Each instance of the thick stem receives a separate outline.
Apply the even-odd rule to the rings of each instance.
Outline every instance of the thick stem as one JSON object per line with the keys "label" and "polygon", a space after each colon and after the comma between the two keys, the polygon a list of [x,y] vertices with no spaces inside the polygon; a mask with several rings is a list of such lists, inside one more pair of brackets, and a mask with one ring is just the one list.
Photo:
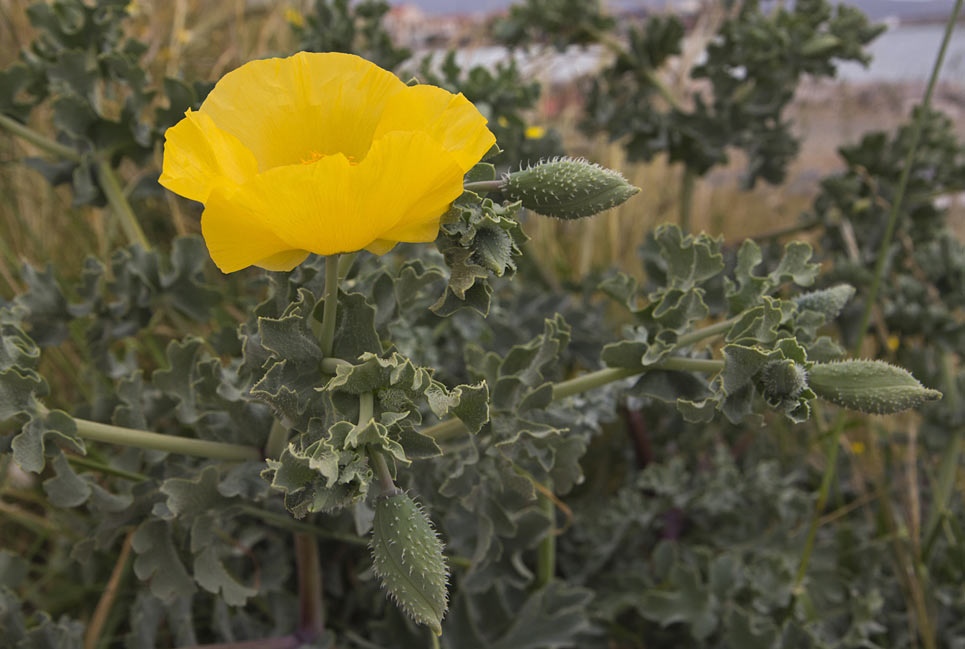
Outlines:
{"label": "thick stem", "polygon": [[193,456],[232,461],[263,460],[261,449],[242,445],[180,437],[121,427],[80,419],[74,419],[78,436],[91,440],[155,450],[159,450]]}
{"label": "thick stem", "polygon": [[316,539],[309,534],[297,533],[294,538],[296,565],[298,573],[298,582],[300,609],[300,622],[298,635],[304,642],[309,643],[320,637],[324,629],[323,596],[322,576],[319,559]]}
{"label": "thick stem", "polygon": [[[541,540],[538,549],[537,573],[535,587],[541,588],[549,583],[555,575],[556,557],[555,503],[547,494],[539,494],[540,508],[550,521],[550,529],[546,536]],[[552,493],[553,484],[551,479],[547,479],[544,486]]]}
{"label": "thick stem", "polygon": [[267,458],[277,459],[287,446],[289,434],[289,428],[277,419],[274,419],[270,432],[264,448],[264,453]]}
{"label": "thick stem", "polygon": [[946,27],[942,42],[934,62],[929,80],[917,117],[914,122],[910,143],[896,190],[885,231],[877,256],[872,283],[866,302],[852,355],[859,355],[883,276],[904,195],[917,150],[925,117],[930,108],[931,100],[950,40],[963,4],[963,0],[956,0],[955,5],[946,22]]}
{"label": "thick stem", "polygon": [[0,114],[0,126],[15,135],[27,141],[46,152],[74,162],[79,162],[82,156],[76,151],[42,135],[6,115]]}
{"label": "thick stem", "polygon": [[348,274],[358,255],[358,252],[341,255],[337,264],[338,270],[338,281],[340,285]]}
{"label": "thick stem", "polygon": [[324,358],[332,356],[338,300],[339,284],[339,255],[331,255],[326,260],[326,272],[325,295],[323,310],[323,316],[319,340]]}
{"label": "thick stem", "polygon": [[131,206],[124,194],[117,176],[114,170],[106,160],[99,160],[96,165],[98,180],[112,209],[116,214],[127,237],[129,243],[139,243],[145,250],[149,250],[151,247],[139,224]]}

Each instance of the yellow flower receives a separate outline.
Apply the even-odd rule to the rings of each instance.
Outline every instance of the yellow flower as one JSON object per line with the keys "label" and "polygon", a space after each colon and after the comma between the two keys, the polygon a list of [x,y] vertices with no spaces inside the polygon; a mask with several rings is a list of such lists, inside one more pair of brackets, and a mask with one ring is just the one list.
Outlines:
{"label": "yellow flower", "polygon": [[436,239],[441,215],[462,192],[463,176],[495,142],[484,118],[466,98],[429,85],[407,86],[392,74],[357,56],[338,53],[302,53],[287,58],[252,61],[227,74],[218,82],[198,111],[187,111],[185,118],[167,131],[160,184],[179,194],[203,203],[202,232],[212,259],[226,274],[253,265],[272,270],[291,270],[311,253],[328,255],[365,249],[382,255],[399,242],[428,242]]}
{"label": "yellow flower", "polygon": [[287,7],[284,12],[284,16],[287,22],[295,27],[300,28],[304,26],[305,22],[304,16],[299,11],[292,7]]}
{"label": "yellow flower", "polygon": [[531,126],[525,129],[524,135],[526,139],[540,139],[544,137],[546,132],[545,128],[540,126]]}

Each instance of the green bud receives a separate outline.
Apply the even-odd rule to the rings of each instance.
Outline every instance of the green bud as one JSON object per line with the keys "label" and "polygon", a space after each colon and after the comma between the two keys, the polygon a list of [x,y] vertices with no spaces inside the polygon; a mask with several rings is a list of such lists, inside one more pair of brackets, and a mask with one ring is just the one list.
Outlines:
{"label": "green bud", "polygon": [[841,362],[817,363],[810,368],[808,379],[809,387],[821,398],[844,407],[872,414],[890,414],[917,407],[928,401],[939,400],[942,396],[941,392],[926,388],[908,372],[902,368],[878,360],[850,360]]}
{"label": "green bud", "polygon": [[790,359],[768,361],[762,370],[761,379],[763,383],[765,396],[773,401],[782,402],[789,400],[797,399],[808,386],[806,369],[800,364]]}
{"label": "green bud", "polygon": [[391,596],[405,613],[415,621],[429,626],[437,635],[441,635],[441,622],[447,608],[447,592],[448,570],[443,553],[443,547],[424,510],[403,491],[387,497],[380,497],[376,503],[371,546],[375,571]]}
{"label": "green bud", "polygon": [[836,318],[855,293],[855,288],[848,284],[840,284],[830,288],[809,292],[798,296],[792,299],[800,309],[816,311],[824,314],[828,321]]}
{"label": "green bud", "polygon": [[562,157],[510,174],[505,178],[504,191],[511,199],[521,201],[524,207],[537,213],[563,219],[574,219],[593,215],[621,204],[641,190],[627,182],[621,174],[584,160]]}

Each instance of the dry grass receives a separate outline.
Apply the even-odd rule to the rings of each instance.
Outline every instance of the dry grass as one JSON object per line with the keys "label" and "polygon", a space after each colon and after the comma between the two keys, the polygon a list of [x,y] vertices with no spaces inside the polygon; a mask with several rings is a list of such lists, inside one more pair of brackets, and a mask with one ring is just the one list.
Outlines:
{"label": "dry grass", "polygon": [[[794,223],[816,191],[818,178],[841,165],[834,151],[840,143],[855,141],[864,130],[893,127],[905,117],[916,94],[904,88],[870,90],[834,84],[810,87],[792,111],[803,141],[802,155],[791,168],[788,183],[778,188],[760,184],[750,192],[739,189],[740,155],[734,155],[731,164],[696,182],[693,206],[693,227],[736,240]],[[547,122],[538,111],[531,118],[561,131],[568,151],[620,171],[644,190],[624,205],[591,219],[570,223],[531,217],[525,226],[532,239],[530,253],[563,278],[576,279],[595,269],[613,265],[638,273],[637,248],[654,225],[678,219],[681,169],[658,159],[650,163],[628,163],[619,144],[585,137],[576,127],[577,116],[568,112]],[[267,2],[180,0],[160,3],[137,0],[131,3],[131,34],[149,45],[143,61],[154,79],[175,75],[188,80],[214,78],[252,58],[291,50],[295,44],[284,14],[288,7],[306,8],[307,2]],[[38,151],[0,132],[0,295],[9,296],[18,290],[17,269],[24,259],[38,265],[56,260],[59,272],[73,274],[89,252],[105,258],[122,240],[104,210],[71,207],[71,195],[67,188],[51,189],[40,176],[20,163]],[[24,10],[34,0],[0,0],[0,68],[9,64],[33,36]],[[174,199],[159,207],[174,224],[168,231],[197,232],[197,214],[180,212]],[[692,60],[701,40],[721,17],[711,12],[698,27],[682,58]],[[32,118],[33,128],[49,134],[48,116],[39,109]],[[944,107],[956,110],[959,123],[965,123],[954,94]],[[679,72],[670,80],[683,97]],[[957,205],[958,214],[965,214],[965,206]]]}

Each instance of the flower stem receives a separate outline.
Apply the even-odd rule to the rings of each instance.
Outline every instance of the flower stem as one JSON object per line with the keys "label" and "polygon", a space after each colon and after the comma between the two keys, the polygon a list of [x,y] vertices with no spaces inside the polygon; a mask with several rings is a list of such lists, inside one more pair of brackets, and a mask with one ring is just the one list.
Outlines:
{"label": "flower stem", "polygon": [[124,231],[130,243],[139,243],[145,250],[149,250],[151,247],[139,224],[131,206],[124,194],[117,176],[114,170],[106,160],[99,160],[96,164],[97,176],[102,189],[112,209],[116,214]]}
{"label": "flower stem", "polygon": [[[373,445],[368,445],[366,450],[374,473],[378,479],[383,496],[395,495],[400,491],[395,484],[383,452],[380,448]],[[359,395],[359,409],[358,426],[364,426],[372,419],[374,411],[374,394],[369,392]]]}
{"label": "flower stem", "polygon": [[884,273],[885,267],[907,184],[918,147],[925,117],[930,108],[931,100],[950,40],[963,4],[963,0],[956,0],[954,7],[946,22],[946,26],[942,42],[933,64],[932,70],[918,114],[914,122],[909,146],[891,207],[884,235],[878,251],[871,288],[867,297],[852,355],[858,356],[861,348]]}
{"label": "flower stem", "polygon": [[325,293],[322,324],[320,335],[320,343],[323,356],[328,358],[332,355],[334,339],[339,289],[339,254],[327,257],[325,270],[326,274]]}
{"label": "flower stem", "polygon": [[481,181],[471,182],[464,184],[463,189],[469,191],[480,192],[497,191],[503,188],[506,183],[502,180],[491,180],[489,181]]}
{"label": "flower stem", "polygon": [[76,151],[42,135],[6,115],[0,114],[0,126],[46,152],[74,162],[79,162],[82,156]]}
{"label": "flower stem", "polygon": [[[540,542],[538,549],[537,565],[536,588],[541,588],[549,583],[555,575],[556,553],[555,505],[552,499],[545,494],[540,494],[540,508],[550,521],[550,529]],[[551,493],[553,488],[552,479],[547,479],[544,485]]]}
{"label": "flower stem", "polygon": [[180,437],[121,427],[80,419],[74,419],[78,436],[87,439],[121,445],[178,453],[186,455],[231,461],[262,460],[262,452],[258,448],[235,444]]}
{"label": "flower stem", "polygon": [[289,428],[277,419],[274,419],[272,425],[270,432],[264,448],[264,455],[269,458],[276,459],[280,456],[287,446],[289,432]]}
{"label": "flower stem", "polygon": [[303,642],[310,643],[321,636],[324,630],[323,591],[322,576],[318,554],[317,541],[312,535],[304,533],[297,533],[294,537],[295,554],[297,571],[300,609],[300,619],[298,636],[302,638]]}

